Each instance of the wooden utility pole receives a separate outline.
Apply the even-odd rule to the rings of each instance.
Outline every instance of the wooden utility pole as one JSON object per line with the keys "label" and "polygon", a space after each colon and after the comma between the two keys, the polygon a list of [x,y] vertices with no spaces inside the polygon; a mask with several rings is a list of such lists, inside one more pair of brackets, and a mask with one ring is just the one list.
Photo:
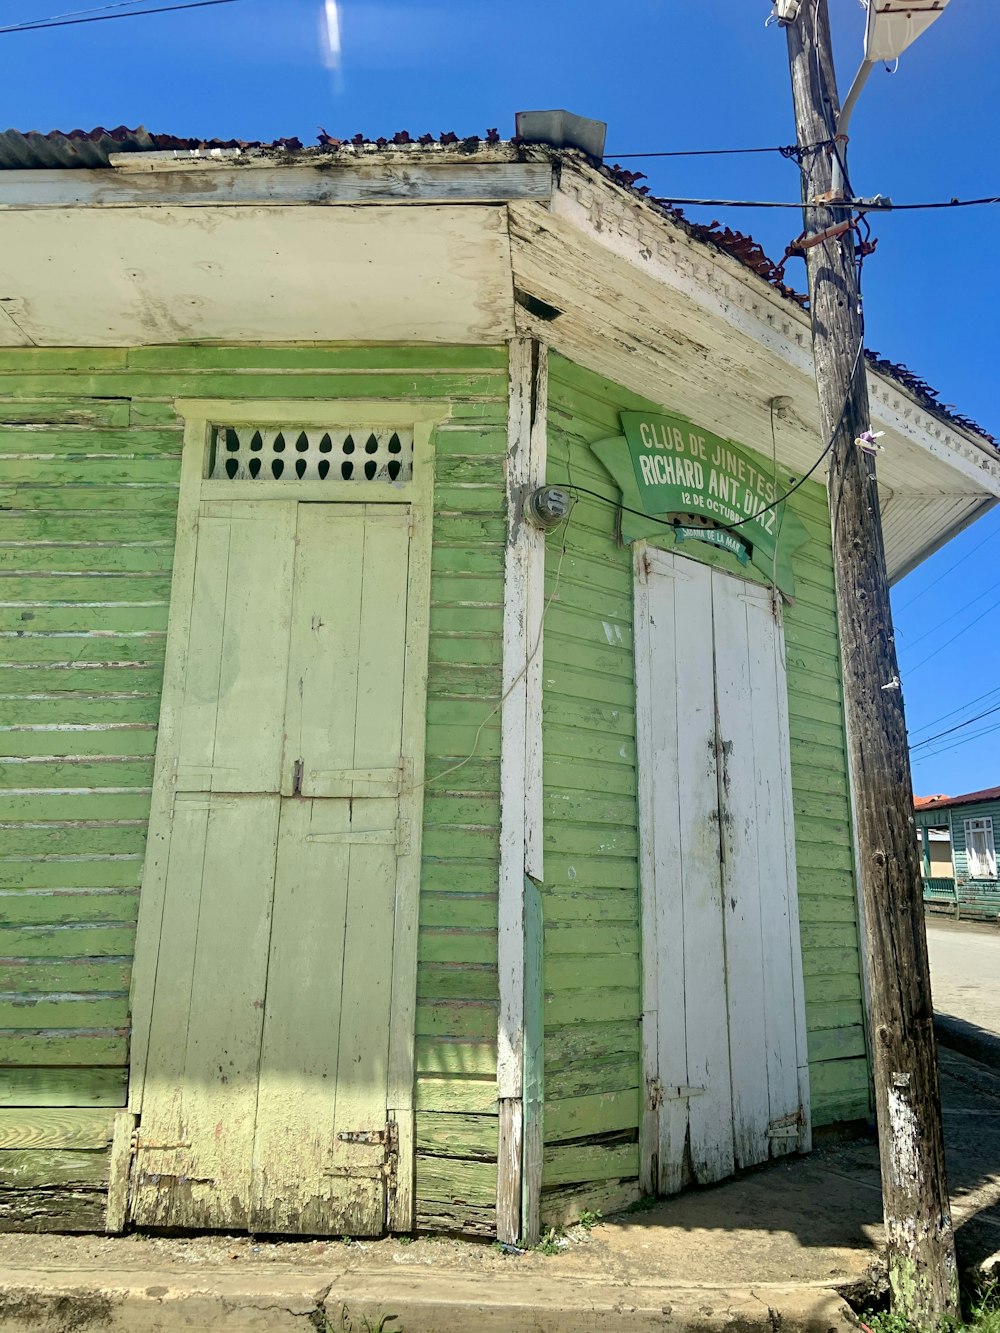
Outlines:
{"label": "wooden utility pole", "polygon": [[[894,1311],[921,1328],[936,1327],[942,1316],[958,1314],[958,1289],[953,1230],[946,1180],[937,1062],[907,738],[893,632],[874,459],[854,443],[871,426],[852,232],[848,231],[806,248],[815,368],[824,443],[836,435],[829,462],[829,493],[843,673],[854,790],[871,1005],[872,1044],[888,1266]],[[802,203],[830,199],[833,157],[830,149],[811,146],[833,140],[839,108],[826,0],[804,0],[796,17],[785,17],[798,143],[802,151]],[[804,208],[806,239],[852,218],[851,208]]]}

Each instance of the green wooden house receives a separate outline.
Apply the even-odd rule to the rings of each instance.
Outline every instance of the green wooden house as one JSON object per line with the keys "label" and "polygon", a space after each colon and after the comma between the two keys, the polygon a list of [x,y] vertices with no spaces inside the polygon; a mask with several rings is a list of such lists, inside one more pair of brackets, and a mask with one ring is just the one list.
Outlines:
{"label": "green wooden house", "polygon": [[[432,1228],[512,1238],[809,1147],[813,1130],[870,1113],[862,962],[829,523],[821,474],[780,500],[821,451],[806,310],[749,239],[663,210],[580,150],[514,142],[202,147],[140,133],[0,136],[0,237],[11,264],[0,297],[0,824],[0,1006],[0,1214],[9,1228],[181,1227],[338,1236]],[[891,575],[904,574],[1000,497],[1000,458],[992,440],[901,368],[872,359],[868,369]]]}
{"label": "green wooden house", "polygon": [[[940,795],[915,799],[915,819],[921,846],[925,902],[955,908],[956,914],[996,916],[1000,913],[1000,883],[998,879],[996,839],[1000,833],[1000,786],[955,796]],[[949,857],[945,864],[934,860],[935,838],[940,839]]]}

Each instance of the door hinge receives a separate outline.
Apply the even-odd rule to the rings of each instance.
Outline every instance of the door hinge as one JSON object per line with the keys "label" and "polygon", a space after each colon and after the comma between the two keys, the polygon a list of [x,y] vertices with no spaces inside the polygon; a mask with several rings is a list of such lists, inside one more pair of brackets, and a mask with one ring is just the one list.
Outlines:
{"label": "door hinge", "polygon": [[397,1173],[399,1156],[399,1147],[398,1124],[389,1120],[383,1130],[372,1130],[342,1131],[336,1135],[339,1141],[349,1145],[370,1146],[383,1146],[385,1150],[385,1161],[382,1168],[385,1175],[394,1179]]}
{"label": "door hinge", "polygon": [[805,1117],[801,1108],[795,1112],[775,1120],[769,1124],[767,1134],[770,1139],[798,1138],[805,1121]]}
{"label": "door hinge", "polygon": [[136,1130],[132,1135],[130,1149],[131,1156],[135,1157],[141,1151],[165,1151],[190,1150],[193,1146],[191,1142],[160,1143],[145,1142],[141,1138],[140,1131]]}

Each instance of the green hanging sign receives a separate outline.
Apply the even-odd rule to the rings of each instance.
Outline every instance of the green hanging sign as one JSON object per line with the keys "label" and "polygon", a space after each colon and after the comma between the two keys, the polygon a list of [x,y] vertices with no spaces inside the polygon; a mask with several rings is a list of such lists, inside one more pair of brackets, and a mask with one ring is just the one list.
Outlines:
{"label": "green hanging sign", "polygon": [[809,539],[807,531],[796,515],[788,510],[773,476],[745,450],[676,416],[621,412],[622,435],[598,441],[590,447],[620,487],[624,507],[620,528],[624,542],[657,536],[678,544],[692,540],[709,543],[733,556],[741,564],[751,563],[791,597],[795,589],[790,555]]}

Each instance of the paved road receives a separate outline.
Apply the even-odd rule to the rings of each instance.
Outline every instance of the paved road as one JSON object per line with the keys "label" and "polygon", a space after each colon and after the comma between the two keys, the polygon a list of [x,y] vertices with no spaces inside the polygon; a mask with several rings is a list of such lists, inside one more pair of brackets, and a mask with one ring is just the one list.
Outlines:
{"label": "paved road", "polygon": [[974,1026],[1000,1039],[1000,928],[992,924],[958,923],[944,919],[927,919],[927,931],[934,1006],[937,1013]]}

